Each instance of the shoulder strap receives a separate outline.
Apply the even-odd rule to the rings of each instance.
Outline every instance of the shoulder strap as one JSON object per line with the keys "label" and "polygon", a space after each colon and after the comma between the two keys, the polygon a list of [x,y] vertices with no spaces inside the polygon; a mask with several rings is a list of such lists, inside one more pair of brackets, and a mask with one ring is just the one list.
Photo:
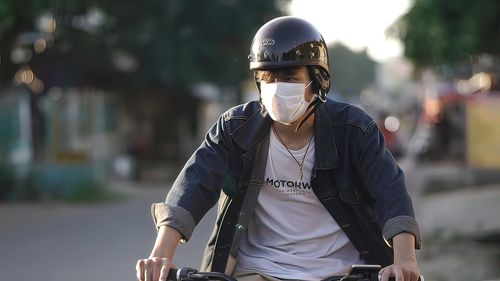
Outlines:
{"label": "shoulder strap", "polygon": [[232,275],[236,264],[236,260],[241,239],[245,234],[247,230],[250,217],[253,215],[260,191],[264,182],[263,179],[264,179],[267,160],[268,155],[267,150],[269,146],[269,136],[258,143],[255,154],[255,156],[252,167],[252,171],[250,181],[246,190],[239,215],[237,224],[235,226],[235,232],[231,246],[227,264],[226,265],[225,274]]}

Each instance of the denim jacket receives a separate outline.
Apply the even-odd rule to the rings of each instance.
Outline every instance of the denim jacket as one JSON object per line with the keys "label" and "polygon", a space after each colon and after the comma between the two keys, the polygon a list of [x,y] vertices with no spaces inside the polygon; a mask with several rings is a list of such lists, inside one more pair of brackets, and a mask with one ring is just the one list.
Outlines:
{"label": "denim jacket", "polygon": [[[403,173],[389,152],[385,150],[383,137],[374,120],[360,109],[348,104],[328,100],[315,112],[315,161],[312,173],[311,186],[319,200],[342,228],[367,263],[387,265],[392,263],[391,239],[402,231],[415,235],[415,248],[420,248],[420,235],[411,200],[406,190]],[[156,226],[168,225],[181,233],[185,242],[189,239],[195,227],[210,208],[219,202],[218,215],[215,227],[206,249],[201,270],[232,273],[236,262],[239,241],[246,230],[248,219],[252,214],[264,179],[272,120],[257,100],[233,108],[222,114],[206,136],[205,140],[187,162],[175,181],[164,203],[153,204],[152,211]]]}

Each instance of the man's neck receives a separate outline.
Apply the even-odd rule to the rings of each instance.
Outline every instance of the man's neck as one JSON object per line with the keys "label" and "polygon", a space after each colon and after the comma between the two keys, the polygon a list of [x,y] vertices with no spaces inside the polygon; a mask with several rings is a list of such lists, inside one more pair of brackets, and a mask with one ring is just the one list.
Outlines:
{"label": "man's neck", "polygon": [[282,140],[284,145],[290,149],[297,150],[303,147],[308,143],[314,132],[314,125],[315,115],[313,114],[304,122],[297,132],[296,129],[302,118],[296,121],[289,125],[285,125],[278,122],[274,122],[273,125],[276,132]]}

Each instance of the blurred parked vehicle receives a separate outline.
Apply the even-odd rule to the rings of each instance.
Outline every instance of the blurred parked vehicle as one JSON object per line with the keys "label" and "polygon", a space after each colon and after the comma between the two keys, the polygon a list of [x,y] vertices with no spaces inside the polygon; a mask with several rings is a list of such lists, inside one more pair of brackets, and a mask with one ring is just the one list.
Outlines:
{"label": "blurred parked vehicle", "polygon": [[401,123],[400,119],[396,116],[385,113],[380,116],[378,120],[378,124],[379,128],[383,135],[385,140],[386,149],[390,151],[396,160],[397,159],[405,155],[405,150],[399,134]]}

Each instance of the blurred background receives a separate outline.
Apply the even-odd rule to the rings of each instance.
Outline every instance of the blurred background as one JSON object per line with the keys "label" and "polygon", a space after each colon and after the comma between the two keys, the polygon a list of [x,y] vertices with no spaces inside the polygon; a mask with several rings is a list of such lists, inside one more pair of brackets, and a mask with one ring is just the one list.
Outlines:
{"label": "blurred background", "polygon": [[[279,15],[295,15],[311,21],[322,33],[329,47],[334,82],[328,98],[356,104],[374,117],[386,138],[386,146],[403,168],[423,236],[423,248],[418,253],[420,266],[427,280],[500,280],[500,105],[500,2],[496,0],[471,1],[419,0],[354,1],[300,0],[208,0],[78,1],[0,0],[0,272],[2,280],[135,280],[135,260],[148,256],[156,234],[149,212],[150,204],[163,200],[172,182],[186,160],[202,140],[207,130],[222,112],[236,104],[258,98],[246,60],[253,35],[263,23]],[[197,267],[214,219],[212,211],[203,219],[190,243],[179,247],[175,262],[179,266]]]}

